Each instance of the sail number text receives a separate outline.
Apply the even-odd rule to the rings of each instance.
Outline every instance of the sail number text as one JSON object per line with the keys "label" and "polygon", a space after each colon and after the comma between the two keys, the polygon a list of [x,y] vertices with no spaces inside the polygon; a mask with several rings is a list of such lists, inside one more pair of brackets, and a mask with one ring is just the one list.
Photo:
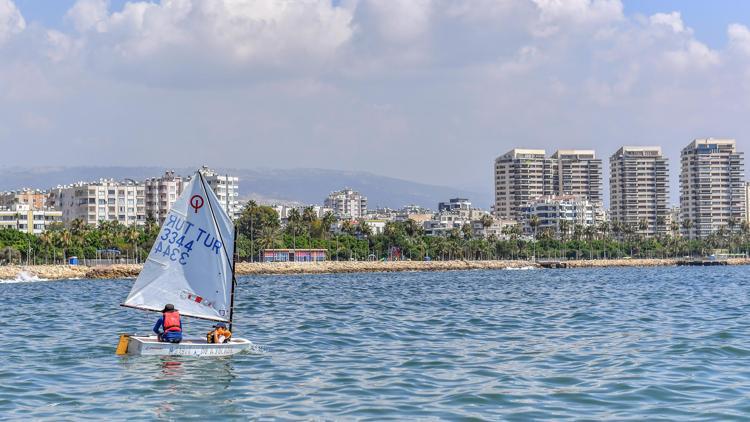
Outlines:
{"label": "sail number text", "polygon": [[[213,251],[215,254],[219,255],[222,244],[216,237],[211,235],[208,231],[198,227],[191,223],[183,220],[172,214],[170,214],[162,229],[161,234],[154,247],[153,254],[160,254],[174,262],[179,262],[182,266],[187,264],[194,247],[203,247]],[[194,226],[196,230],[191,230]]]}

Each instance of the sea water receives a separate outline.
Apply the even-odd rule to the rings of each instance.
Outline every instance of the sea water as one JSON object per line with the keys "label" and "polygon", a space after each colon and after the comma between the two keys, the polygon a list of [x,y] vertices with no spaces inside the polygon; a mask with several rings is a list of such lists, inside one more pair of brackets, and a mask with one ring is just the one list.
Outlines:
{"label": "sea water", "polygon": [[[221,358],[163,357],[119,357],[114,354],[119,332],[149,332],[158,315],[119,307],[133,280],[34,281],[0,285],[2,336],[0,351],[0,419],[237,420],[264,417],[275,419],[486,419],[631,419],[644,420],[745,419],[750,417],[750,290],[747,267],[674,268],[431,272],[251,277],[238,280],[235,334],[252,340],[258,346],[250,353]],[[204,335],[211,323],[190,320],[185,323],[187,334]]]}

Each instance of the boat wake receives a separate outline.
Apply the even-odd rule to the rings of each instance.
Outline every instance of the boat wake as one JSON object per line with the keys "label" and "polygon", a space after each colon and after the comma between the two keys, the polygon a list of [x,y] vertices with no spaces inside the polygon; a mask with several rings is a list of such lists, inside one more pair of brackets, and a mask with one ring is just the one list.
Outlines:
{"label": "boat wake", "polygon": [[21,271],[14,279],[0,279],[0,283],[24,283],[29,282],[46,281],[50,280],[45,278],[40,278],[37,276],[29,273],[25,271]]}
{"label": "boat wake", "polygon": [[532,270],[537,268],[533,266],[525,266],[523,267],[516,267],[504,268],[507,270]]}

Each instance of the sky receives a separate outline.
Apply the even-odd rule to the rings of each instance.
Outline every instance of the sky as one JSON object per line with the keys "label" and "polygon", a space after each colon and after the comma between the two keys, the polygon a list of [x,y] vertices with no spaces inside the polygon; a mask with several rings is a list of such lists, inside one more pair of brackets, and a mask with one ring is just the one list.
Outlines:
{"label": "sky", "polygon": [[679,151],[694,138],[735,137],[741,151],[748,151],[750,98],[750,2],[739,0],[328,0],[164,0],[160,1],[86,0],[0,0],[0,166],[153,165],[169,168],[206,164],[217,167],[266,168],[308,167],[367,171],[421,182],[461,187],[475,191],[492,190],[493,159],[515,147],[594,149],[605,162],[621,145],[661,145],[670,160],[673,202],[678,194]]}

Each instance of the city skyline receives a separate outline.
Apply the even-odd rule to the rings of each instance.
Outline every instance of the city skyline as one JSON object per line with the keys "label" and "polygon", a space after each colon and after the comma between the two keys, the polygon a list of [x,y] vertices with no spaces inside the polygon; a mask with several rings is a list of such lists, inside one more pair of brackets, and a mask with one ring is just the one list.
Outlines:
{"label": "city skyline", "polygon": [[[4,117],[0,138],[5,150],[0,165],[15,165],[20,152],[33,149],[38,165],[80,165],[93,156],[103,165],[154,165],[184,167],[209,162],[218,167],[310,167],[368,171],[420,182],[491,191],[492,164],[483,157],[496,156],[516,146],[595,149],[603,159],[622,145],[659,145],[674,163],[685,143],[694,138],[736,138],[741,151],[749,130],[742,124],[748,103],[746,72],[750,55],[749,6],[734,1],[713,8],[699,2],[646,2],[642,1],[392,2],[346,1],[294,2],[281,9],[278,2],[185,2],[61,1],[50,6],[26,0],[0,0],[0,77],[0,112]],[[429,171],[436,168],[452,168],[451,172]],[[673,188],[669,203],[678,202]],[[678,185],[672,173],[669,185]]]}

